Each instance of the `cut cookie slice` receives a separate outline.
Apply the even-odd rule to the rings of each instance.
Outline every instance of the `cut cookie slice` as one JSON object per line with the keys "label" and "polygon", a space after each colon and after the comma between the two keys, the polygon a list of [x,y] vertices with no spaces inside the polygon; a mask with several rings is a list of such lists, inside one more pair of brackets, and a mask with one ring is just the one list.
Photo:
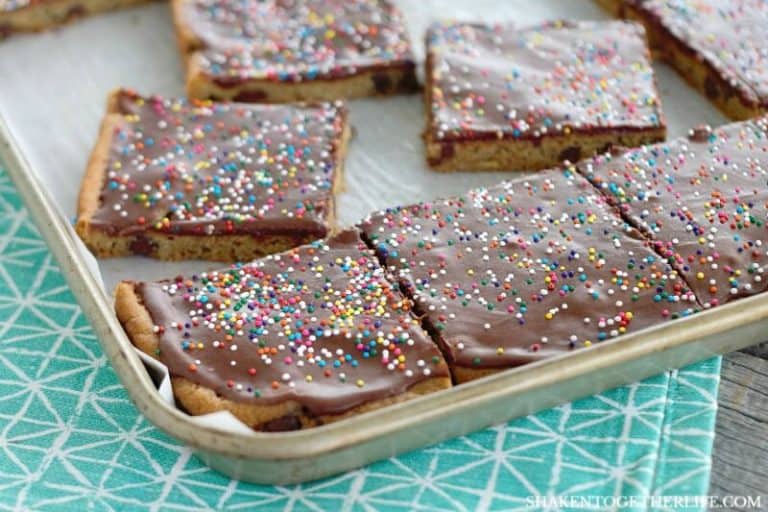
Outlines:
{"label": "cut cookie slice", "polygon": [[768,110],[768,44],[765,39],[765,28],[768,24],[768,3],[761,0],[617,0],[608,3],[618,5],[613,14],[642,21],[646,26],[654,53],[669,63],[695,88],[710,99],[722,112],[736,121],[757,117]]}
{"label": "cut cookie slice", "polygon": [[705,128],[693,130],[689,137],[632,150],[619,156],[597,158],[579,165],[579,170],[616,204],[627,219],[653,239],[658,252],[680,271],[705,308],[768,290],[768,140],[768,119],[754,121],[731,124],[713,131]]}
{"label": "cut cookie slice", "polygon": [[85,16],[148,2],[150,0],[0,0],[0,40],[14,33],[23,32],[40,31],[64,24]]}
{"label": "cut cookie slice", "polygon": [[315,101],[414,92],[418,89],[413,56],[402,16],[393,4],[386,0],[311,0],[296,2],[276,0],[172,0],[179,44],[187,62],[187,88],[190,97],[253,102]]}
{"label": "cut cookie slice", "polygon": [[433,26],[427,36],[426,102],[428,109],[425,137],[428,164],[436,170],[519,170],[548,168],[564,160],[576,161],[614,144],[633,146],[664,139],[666,130],[643,28],[639,24],[623,22],[557,22],[520,30],[506,25],[453,24]]}
{"label": "cut cookie slice", "polygon": [[347,230],[329,240],[317,242],[247,264],[173,280],[144,283],[122,282],[116,292],[116,312],[133,343],[140,349],[169,367],[176,402],[193,415],[227,410],[256,430],[292,430],[323,424],[449,387],[451,382],[446,363],[411,311],[411,304],[386,277],[375,256],[361,240],[357,231]]}
{"label": "cut cookie slice", "polygon": [[446,354],[455,379],[461,382],[615,338],[621,334],[694,313],[700,307],[683,279],[652,250],[638,231],[628,226],[586,180],[575,173],[553,170],[503,183],[493,188],[475,190],[463,196],[382,211],[360,224],[364,235],[412,298],[428,329]]}
{"label": "cut cookie slice", "polygon": [[334,191],[342,182],[341,172],[349,132],[344,105],[279,106],[214,103],[207,101],[142,97],[124,89],[113,94],[82,184],[76,230],[95,255],[102,257],[138,254],[169,260],[196,259],[243,262],[327,236],[334,219]]}

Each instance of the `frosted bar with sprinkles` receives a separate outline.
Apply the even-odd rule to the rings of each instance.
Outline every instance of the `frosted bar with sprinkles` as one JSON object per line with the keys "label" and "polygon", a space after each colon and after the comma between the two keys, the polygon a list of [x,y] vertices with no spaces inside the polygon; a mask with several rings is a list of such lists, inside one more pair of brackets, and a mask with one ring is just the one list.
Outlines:
{"label": "frosted bar with sprinkles", "polygon": [[664,139],[666,130],[643,27],[631,22],[572,22],[560,21],[527,28],[517,28],[510,25],[483,25],[462,23],[435,25],[428,31],[426,77],[427,127],[425,133],[427,160],[432,168],[443,171],[502,170],[531,170],[551,167],[564,160],[577,161],[613,144],[632,146]]}
{"label": "frosted bar with sprinkles", "polygon": [[451,386],[448,366],[411,311],[411,304],[387,278],[374,253],[365,246],[356,230],[347,230],[332,238],[243,265],[165,281],[144,283],[124,282],[117,287],[116,311],[135,346],[168,365],[176,399],[192,415],[228,410],[253,429],[271,431],[292,430],[319,425]]}
{"label": "frosted bar with sprinkles", "polygon": [[214,103],[209,101],[145,97],[123,89],[112,94],[81,188],[76,229],[89,248],[100,257],[140,254],[168,260],[199,259],[226,261],[246,261],[325,237],[334,221],[334,193],[342,181],[341,173],[349,134],[345,108],[341,103],[300,106],[279,106]]}
{"label": "frosted bar with sprinkles", "polygon": [[763,0],[597,0],[613,14],[642,21],[646,26],[654,52],[672,66],[694,87],[734,120],[745,120],[768,112],[768,44],[764,32],[768,24],[768,3]]}
{"label": "frosted bar with sprinkles", "polygon": [[587,181],[574,172],[555,170],[507,182],[491,188],[474,190],[461,196],[384,210],[360,223],[365,237],[414,300],[416,310],[445,353],[456,381],[461,382],[608,340],[622,334],[695,313],[701,307],[679,274],[652,250],[637,230],[628,226]]}
{"label": "frosted bar with sprinkles", "polygon": [[414,60],[403,17],[393,3],[387,0],[172,0],[179,45],[187,63],[187,88],[189,97],[252,102],[278,103],[296,101],[313,101],[414,92],[418,90]]}
{"label": "frosted bar with sprinkles", "polygon": [[606,156],[582,163],[578,167],[621,211],[631,222],[654,239],[655,247],[686,279],[704,306],[709,307],[768,290],[768,120],[763,119],[731,124],[714,130],[703,128],[692,130],[689,137],[631,150],[619,156]]}

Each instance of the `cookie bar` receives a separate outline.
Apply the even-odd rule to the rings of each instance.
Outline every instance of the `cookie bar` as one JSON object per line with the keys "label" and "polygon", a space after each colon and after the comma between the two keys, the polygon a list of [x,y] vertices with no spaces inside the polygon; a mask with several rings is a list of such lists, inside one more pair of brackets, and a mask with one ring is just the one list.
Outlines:
{"label": "cookie bar", "polygon": [[334,191],[339,187],[349,130],[346,121],[346,110],[340,103],[296,106],[225,104],[208,101],[143,97],[124,89],[113,94],[81,187],[76,230],[91,250],[99,257],[139,254],[168,260],[197,259],[228,261],[249,261],[256,257],[288,249],[326,236],[334,222]]}
{"label": "cookie bar", "polygon": [[455,381],[462,382],[590,345],[673,318],[690,315],[701,308],[683,279],[652,249],[636,229],[629,227],[585,179],[570,171],[551,170],[491,187],[474,190],[462,196],[381,211],[360,224],[368,243],[401,281],[401,287],[412,299],[427,328],[447,356]]}
{"label": "cookie bar", "polygon": [[76,19],[93,14],[148,2],[150,0],[0,0],[0,40],[14,33],[21,32],[39,31],[70,22]]}
{"label": "cookie bar", "polygon": [[739,298],[768,290],[768,123],[768,119],[731,124],[714,130],[703,128],[693,130],[689,137],[632,150],[619,156],[605,156],[579,165],[579,170],[616,204],[627,219],[653,239],[656,248],[684,277],[705,307],[711,307]]}
{"label": "cookie bar", "polygon": [[530,170],[551,167],[563,160],[575,161],[613,144],[632,146],[664,139],[666,128],[642,26],[633,22],[558,22],[520,29],[505,25],[454,24],[432,26],[427,37],[426,103],[427,107],[426,150],[429,166],[440,171],[465,170]]}
{"label": "cookie bar", "polygon": [[252,428],[267,431],[293,430],[326,423],[452,386],[447,364],[411,312],[411,304],[386,277],[373,252],[364,245],[357,231],[348,230],[327,241],[321,241],[226,270],[160,282],[121,282],[116,291],[116,312],[135,346],[168,366],[177,403],[194,416],[226,409]]}
{"label": "cookie bar", "polygon": [[274,0],[172,0],[175,21],[180,47],[187,61],[187,90],[190,97],[223,100],[276,103],[308,100],[313,101],[415,92],[418,88],[414,60],[402,16],[393,4],[386,0],[308,0],[297,2]]}
{"label": "cookie bar", "polygon": [[625,0],[612,2],[621,6],[616,14],[642,21],[646,26],[654,53],[674,67],[692,86],[705,95],[726,115],[735,120],[744,120],[758,116],[768,111],[768,45],[764,38],[765,27],[768,23],[768,4],[761,0]]}

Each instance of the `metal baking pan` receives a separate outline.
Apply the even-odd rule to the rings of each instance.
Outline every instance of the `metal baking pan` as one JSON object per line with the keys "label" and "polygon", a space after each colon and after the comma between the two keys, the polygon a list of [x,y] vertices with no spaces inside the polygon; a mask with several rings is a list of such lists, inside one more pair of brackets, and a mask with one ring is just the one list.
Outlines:
{"label": "metal baking pan", "polygon": [[[122,278],[151,279],[222,265],[202,262],[175,264],[132,258],[95,262],[84,250],[69,224],[80,179],[110,88],[130,86],[146,93],[181,94],[183,81],[166,5],[156,4],[87,20],[58,32],[14,38],[0,45],[0,156],[59,264],[114,369],[136,406],[149,420],[171,436],[191,446],[204,462],[230,476],[253,482],[283,484],[300,482],[327,476],[665,371],[763,341],[768,330],[768,294],[760,295],[593,346],[339,422],[307,430],[283,433],[258,433],[188,416],[169,402],[124,333],[112,310],[111,289]],[[348,225],[375,208],[443,196],[498,181],[509,174],[497,173],[438,175],[425,168],[419,134],[424,122],[420,96],[361,101],[351,102],[352,121],[358,132],[346,164],[347,190],[339,199],[340,220]],[[605,17],[590,1],[546,2],[508,1],[502,7],[492,0],[413,1],[401,1],[419,52],[422,32],[434,12],[465,19],[511,19],[522,24],[555,18],[596,19]],[[683,134],[689,126],[704,122],[719,124],[726,120],[667,68],[656,67],[672,137]]]}

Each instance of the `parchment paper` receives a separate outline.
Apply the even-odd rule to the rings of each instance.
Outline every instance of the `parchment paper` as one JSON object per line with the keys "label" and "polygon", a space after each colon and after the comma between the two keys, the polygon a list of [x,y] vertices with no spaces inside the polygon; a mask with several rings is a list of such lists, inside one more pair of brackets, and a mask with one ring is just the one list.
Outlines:
{"label": "parchment paper", "polygon": [[[144,94],[183,95],[183,67],[177,50],[168,3],[157,3],[88,19],[49,33],[15,36],[0,44],[0,112],[9,124],[13,134],[40,179],[46,185],[62,214],[72,221],[81,178],[102,117],[108,92],[119,87],[131,87]],[[511,173],[434,173],[426,167],[420,135],[425,123],[421,96],[415,95],[384,99],[351,101],[351,121],[357,130],[346,163],[346,189],[338,201],[338,219],[347,226],[375,209],[459,193],[474,186],[490,185],[508,177]],[[419,59],[423,59],[424,28],[437,19],[509,21],[522,26],[553,19],[603,20],[608,17],[590,0],[400,0]],[[699,123],[721,124],[727,121],[704,98],[687,86],[668,66],[654,64],[671,137],[682,135]],[[156,279],[223,266],[208,262],[165,263],[139,257],[96,261],[82,245],[82,252],[93,272],[100,274],[109,293],[121,279]],[[161,383],[158,390],[171,403],[173,399],[166,368],[149,358],[142,357]],[[199,421],[242,431],[247,428],[228,414],[195,418]]]}

